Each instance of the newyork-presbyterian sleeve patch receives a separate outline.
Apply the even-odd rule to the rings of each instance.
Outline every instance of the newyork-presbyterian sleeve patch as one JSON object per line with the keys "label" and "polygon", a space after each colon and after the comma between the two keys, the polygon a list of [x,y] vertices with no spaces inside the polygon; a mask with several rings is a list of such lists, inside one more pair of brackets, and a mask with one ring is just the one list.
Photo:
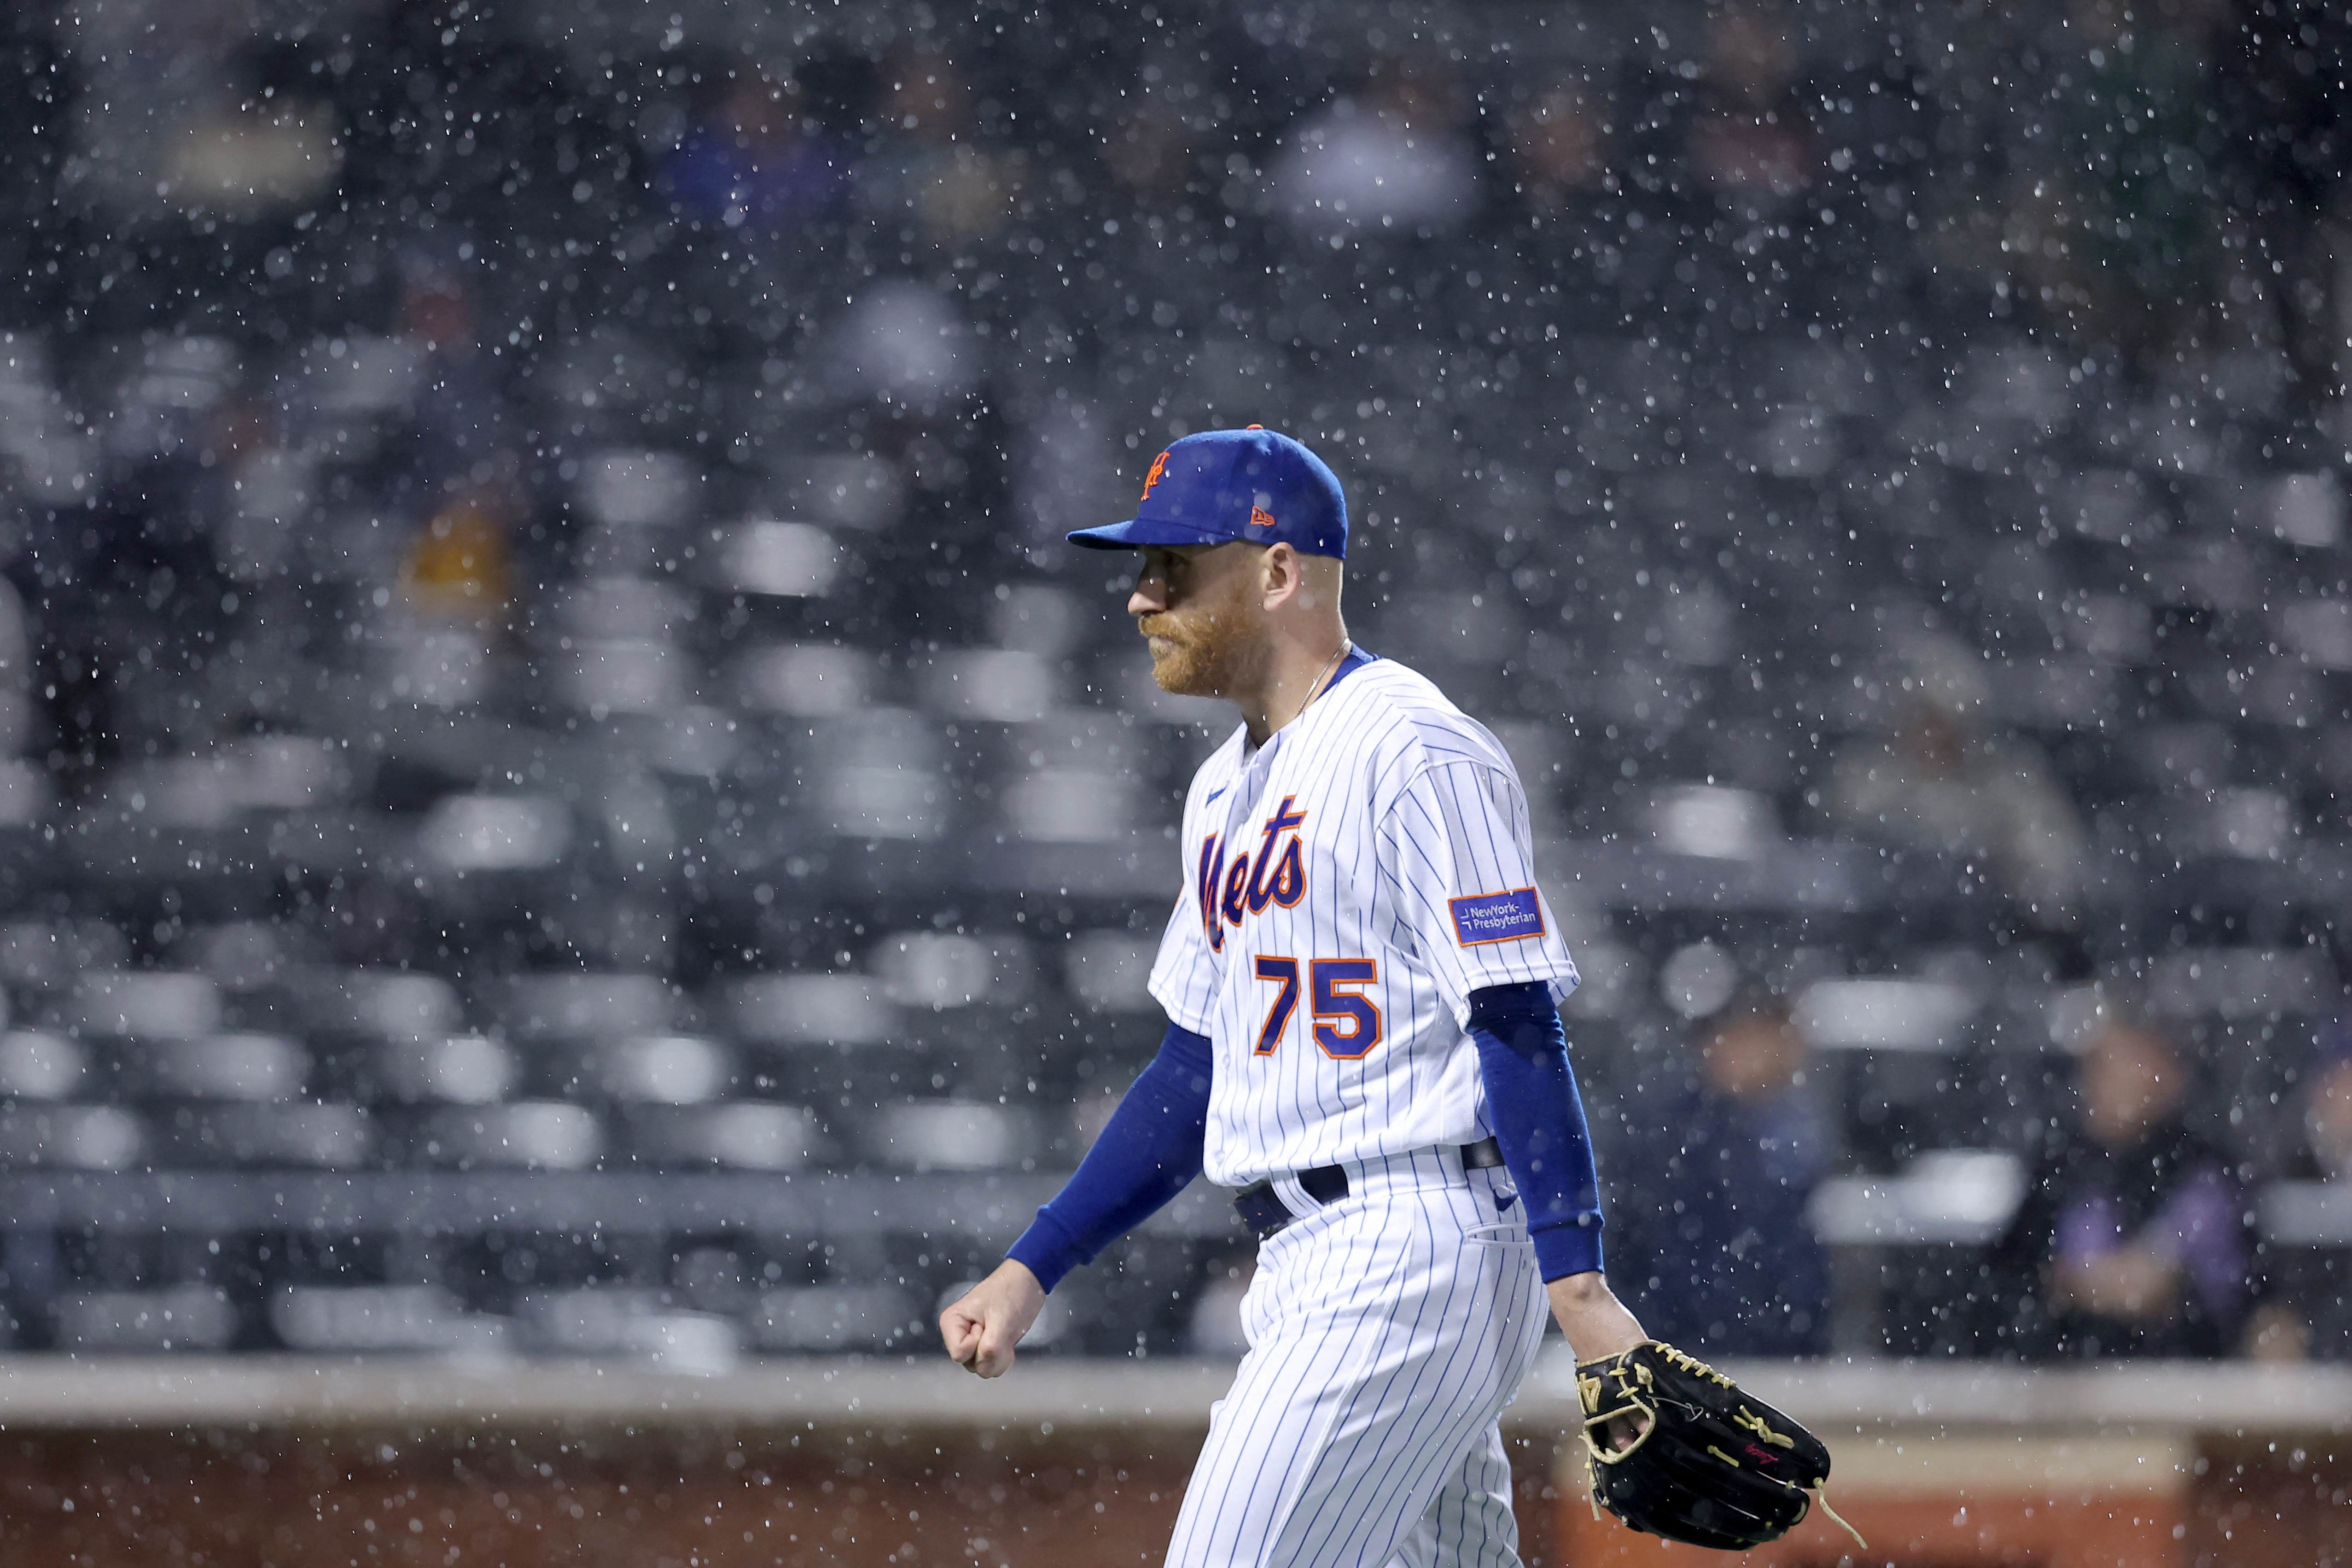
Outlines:
{"label": "newyork-presbyterian sleeve patch", "polygon": [[1542,936],[1546,931],[1536,889],[1531,887],[1517,890],[1451,899],[1450,909],[1460,943],[1464,947]]}

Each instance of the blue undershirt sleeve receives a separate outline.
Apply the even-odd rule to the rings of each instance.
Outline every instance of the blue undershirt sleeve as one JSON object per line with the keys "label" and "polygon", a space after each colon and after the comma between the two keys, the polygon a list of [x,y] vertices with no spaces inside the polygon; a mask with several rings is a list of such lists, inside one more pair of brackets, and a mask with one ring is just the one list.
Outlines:
{"label": "blue undershirt sleeve", "polygon": [[1482,988],[1471,994],[1469,1028],[1478,1051],[1483,1082],[1505,1163],[1527,1205],[1527,1218],[1542,1277],[1547,1282],[1568,1275],[1601,1269],[1601,1220],[1588,1127],[1568,1055],[1564,1031],[1546,982]]}
{"label": "blue undershirt sleeve", "polygon": [[1036,1221],[1008,1248],[1007,1258],[1024,1263],[1049,1293],[1073,1268],[1092,1260],[1104,1247],[1166,1205],[1202,1171],[1213,1056],[1209,1038],[1171,1024],[1154,1059],[1135,1080],[1066,1187],[1038,1211]]}

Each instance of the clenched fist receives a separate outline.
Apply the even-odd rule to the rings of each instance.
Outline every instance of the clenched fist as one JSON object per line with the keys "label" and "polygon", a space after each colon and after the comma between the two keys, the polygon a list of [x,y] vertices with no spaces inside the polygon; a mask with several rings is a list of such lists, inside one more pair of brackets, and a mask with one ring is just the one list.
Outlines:
{"label": "clenched fist", "polygon": [[939,1324],[950,1357],[982,1377],[996,1377],[1009,1370],[1014,1360],[1014,1347],[1031,1328],[1045,1303],[1045,1293],[1035,1276],[1023,1264],[1010,1259],[942,1311]]}

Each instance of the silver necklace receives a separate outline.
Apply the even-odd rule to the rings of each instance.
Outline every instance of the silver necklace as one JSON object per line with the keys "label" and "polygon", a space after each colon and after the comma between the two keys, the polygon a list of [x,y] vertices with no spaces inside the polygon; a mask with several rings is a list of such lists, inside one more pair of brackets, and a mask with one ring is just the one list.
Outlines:
{"label": "silver necklace", "polygon": [[1290,722],[1295,722],[1323,689],[1325,680],[1337,665],[1352,648],[1352,640],[1343,637],[1340,647],[1318,674]]}

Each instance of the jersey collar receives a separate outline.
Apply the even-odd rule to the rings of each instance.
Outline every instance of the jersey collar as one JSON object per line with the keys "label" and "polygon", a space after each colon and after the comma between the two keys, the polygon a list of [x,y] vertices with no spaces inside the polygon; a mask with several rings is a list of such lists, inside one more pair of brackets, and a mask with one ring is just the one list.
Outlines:
{"label": "jersey collar", "polygon": [[1244,767],[1262,753],[1272,751],[1284,736],[1300,726],[1348,676],[1377,660],[1380,657],[1352,647],[1318,691],[1316,699],[1307,703],[1299,716],[1289,724],[1274,731],[1263,747],[1249,741],[1246,725],[1242,726],[1236,732],[1241,743],[1240,759]]}

